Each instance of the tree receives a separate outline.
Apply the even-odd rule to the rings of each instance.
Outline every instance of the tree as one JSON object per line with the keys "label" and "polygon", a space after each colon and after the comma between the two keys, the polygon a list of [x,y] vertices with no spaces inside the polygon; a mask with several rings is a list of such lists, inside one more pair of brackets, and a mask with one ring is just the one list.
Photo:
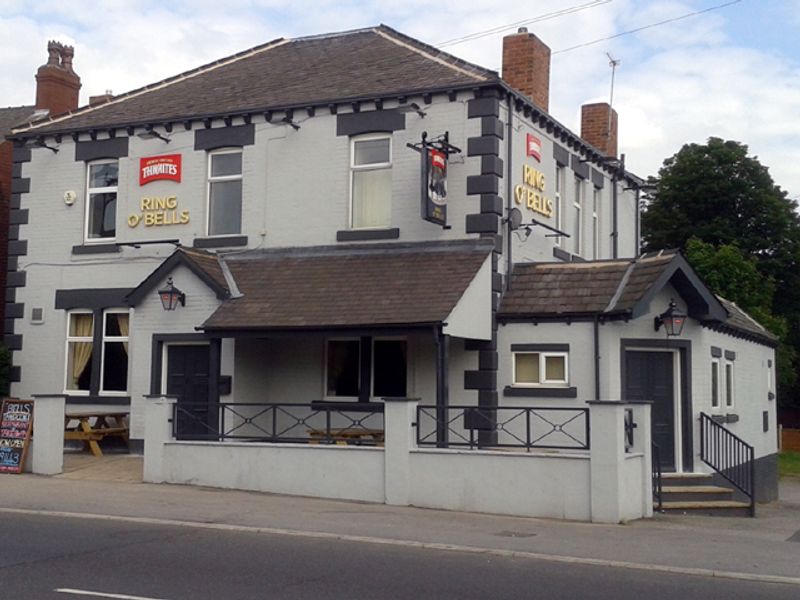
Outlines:
{"label": "tree", "polygon": [[748,147],[738,142],[711,137],[706,144],[686,144],[673,156],[665,160],[657,178],[649,179],[654,188],[642,216],[642,232],[646,249],[679,248],[687,254],[687,258],[714,291],[735,302],[782,339],[778,351],[779,378],[782,383],[779,393],[784,399],[800,404],[800,391],[795,373],[800,367],[800,221],[797,212],[797,204],[772,180],[767,167],[748,155]]}

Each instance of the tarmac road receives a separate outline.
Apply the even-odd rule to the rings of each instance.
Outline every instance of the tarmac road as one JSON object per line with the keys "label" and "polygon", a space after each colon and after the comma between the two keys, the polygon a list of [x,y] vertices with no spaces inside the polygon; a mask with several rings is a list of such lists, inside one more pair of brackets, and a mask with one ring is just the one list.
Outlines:
{"label": "tarmac road", "polygon": [[0,530],[6,551],[0,554],[0,597],[27,600],[106,598],[158,600],[251,599],[440,599],[570,599],[588,598],[641,599],[795,599],[800,597],[800,586],[627,569],[579,564],[563,564],[516,556],[450,550],[247,531],[145,523],[105,519],[0,513]]}

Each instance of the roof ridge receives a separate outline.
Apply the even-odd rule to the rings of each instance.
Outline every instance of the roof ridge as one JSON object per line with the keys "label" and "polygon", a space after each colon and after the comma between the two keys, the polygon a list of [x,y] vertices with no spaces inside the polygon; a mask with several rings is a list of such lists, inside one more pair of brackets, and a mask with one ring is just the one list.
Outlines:
{"label": "roof ridge", "polygon": [[448,67],[459,73],[472,77],[480,81],[490,81],[494,79],[500,82],[500,77],[497,72],[459,58],[451,54],[400,32],[384,24],[380,25],[374,29],[376,33],[398,45],[418,53],[433,61]]}
{"label": "roof ridge", "polygon": [[36,128],[60,122],[76,116],[96,111],[129,99],[176,83],[233,63],[238,61],[285,44],[293,40],[281,37],[194,68],[116,96],[104,103],[95,105],[86,105],[75,110],[31,124],[24,128],[13,128],[11,133],[22,133],[35,130]]}

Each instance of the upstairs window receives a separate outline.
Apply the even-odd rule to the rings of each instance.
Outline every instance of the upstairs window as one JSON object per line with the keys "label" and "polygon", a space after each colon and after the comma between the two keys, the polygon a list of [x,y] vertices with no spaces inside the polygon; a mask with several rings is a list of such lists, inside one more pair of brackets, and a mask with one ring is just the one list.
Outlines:
{"label": "upstairs window", "polygon": [[[565,180],[564,181],[565,167],[558,165],[556,169],[554,208],[555,226],[559,231],[563,231],[563,222],[562,198]],[[561,236],[555,236],[554,241],[556,246],[561,246]]]}
{"label": "upstairs window", "polygon": [[596,187],[593,189],[592,208],[592,259],[596,261],[599,257],[599,238],[600,234],[599,229],[599,217],[600,199],[601,189]]}
{"label": "upstairs window", "polygon": [[574,222],[573,226],[574,246],[574,255],[582,256],[582,233],[583,228],[582,217],[583,193],[584,183],[581,178],[575,176],[574,187]]}
{"label": "upstairs window", "polygon": [[106,160],[89,163],[87,171],[87,187],[85,240],[89,242],[110,241],[115,238],[116,230],[116,212],[118,188],[118,160]]}
{"label": "upstairs window", "polygon": [[229,150],[217,151],[209,154],[208,167],[208,235],[233,235],[241,233],[242,211],[242,150]]}
{"label": "upstairs window", "polygon": [[564,385],[568,384],[567,353],[559,352],[514,352],[513,357],[513,384],[517,386]]}
{"label": "upstairs window", "polygon": [[387,136],[372,136],[352,139],[351,146],[351,227],[355,229],[362,228],[384,228],[391,226],[391,191],[392,183],[391,168],[392,164],[391,147],[391,138]]}

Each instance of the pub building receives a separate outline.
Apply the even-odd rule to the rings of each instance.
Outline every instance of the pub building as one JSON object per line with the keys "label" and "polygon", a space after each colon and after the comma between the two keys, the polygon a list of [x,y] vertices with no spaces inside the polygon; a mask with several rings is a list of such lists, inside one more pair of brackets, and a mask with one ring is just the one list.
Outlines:
{"label": "pub building", "polygon": [[[488,422],[505,406],[586,407],[593,401],[651,400],[653,434],[663,472],[709,472],[700,450],[700,413],[753,446],[757,498],[768,501],[777,495],[775,338],[735,305],[713,294],[678,252],[640,255],[640,178],[627,171],[617,148],[617,115],[606,102],[583,105],[580,136],[548,113],[549,47],[524,29],[503,39],[503,75],[464,61],[382,25],[370,28],[294,39],[278,39],[130,92],[13,131],[15,146],[5,341],[13,353],[12,397],[64,394],[68,406],[130,411],[131,445],[141,452],[147,407],[154,395],[174,395],[213,429],[220,405],[234,403],[317,404],[369,411],[390,398],[418,398],[421,405],[477,407]],[[455,434],[439,423],[435,442],[445,447]],[[482,445],[499,443],[497,432],[478,427]]]}

